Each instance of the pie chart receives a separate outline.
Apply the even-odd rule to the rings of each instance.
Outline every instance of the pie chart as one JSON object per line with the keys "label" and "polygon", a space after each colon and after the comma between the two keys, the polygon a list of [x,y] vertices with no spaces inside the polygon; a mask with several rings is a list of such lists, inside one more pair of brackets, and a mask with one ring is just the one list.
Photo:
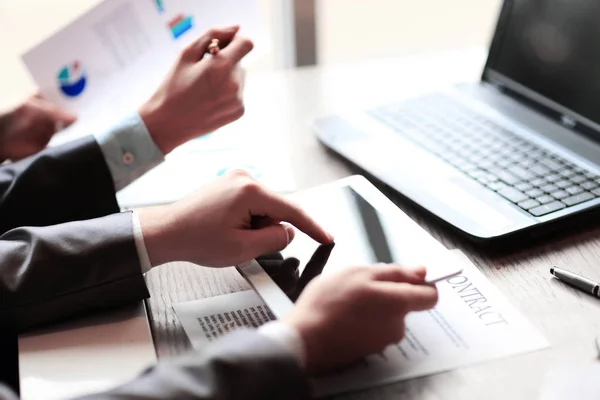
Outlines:
{"label": "pie chart", "polygon": [[69,97],[77,97],[84,91],[86,84],[86,76],[80,62],[76,61],[71,64],[63,66],[59,71],[57,75],[57,79],[61,92]]}

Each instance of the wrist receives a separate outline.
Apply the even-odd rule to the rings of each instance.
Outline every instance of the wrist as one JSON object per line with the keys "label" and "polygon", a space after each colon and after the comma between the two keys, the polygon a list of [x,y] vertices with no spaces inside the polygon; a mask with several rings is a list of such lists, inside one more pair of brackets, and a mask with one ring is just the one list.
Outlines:
{"label": "wrist", "polygon": [[169,118],[165,117],[162,111],[161,102],[156,99],[151,99],[139,108],[138,112],[148,131],[151,137],[163,154],[169,154],[178,144],[174,143],[171,135],[168,134],[168,127],[164,125],[166,121],[169,121]]}
{"label": "wrist", "polygon": [[160,206],[158,207],[144,208],[137,211],[143,238],[146,249],[151,266],[154,267],[174,260],[172,253],[169,239],[172,235],[169,234],[168,212],[166,210],[167,206]]}
{"label": "wrist", "polygon": [[319,338],[318,322],[312,317],[308,315],[304,315],[299,318],[292,314],[283,319],[282,322],[291,327],[297,334],[302,344],[303,354],[303,361],[302,365],[310,372],[317,372],[323,369],[322,362],[319,358],[319,354],[326,354],[327,350],[320,345],[324,341]]}
{"label": "wrist", "polygon": [[302,368],[306,367],[306,359],[304,344],[303,340],[298,331],[292,325],[280,320],[274,320],[260,327],[258,331],[263,335],[270,338],[281,345],[290,352]]}

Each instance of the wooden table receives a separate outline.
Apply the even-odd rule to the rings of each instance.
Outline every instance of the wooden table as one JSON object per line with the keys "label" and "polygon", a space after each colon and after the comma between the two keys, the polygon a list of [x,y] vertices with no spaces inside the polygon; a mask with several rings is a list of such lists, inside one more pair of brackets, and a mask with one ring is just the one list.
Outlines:
{"label": "wooden table", "polygon": [[[508,298],[551,342],[552,349],[506,359],[342,396],[349,399],[382,399],[386,398],[423,399],[531,399],[537,397],[545,374],[552,365],[571,362],[589,363],[595,360],[594,338],[600,334],[600,301],[568,287],[550,277],[549,269],[552,265],[563,266],[600,281],[600,229],[590,230],[568,238],[554,239],[518,252],[505,251],[502,255],[491,255],[459,237],[449,229],[398,196],[387,192],[403,210],[449,248],[460,248]],[[246,93],[247,114],[239,125],[252,134],[252,130],[269,129],[279,132],[285,138],[299,190],[357,173],[319,144],[310,129],[311,120],[319,115],[364,108],[457,82],[477,80],[486,54],[481,50],[467,51],[389,60],[383,59],[357,64],[325,68],[315,67],[249,76]],[[148,301],[153,336],[159,357],[164,359],[181,353],[190,348],[189,342],[172,309],[172,304],[248,289],[248,285],[234,269],[208,269],[184,263],[173,263],[151,271],[147,278],[152,297]]]}

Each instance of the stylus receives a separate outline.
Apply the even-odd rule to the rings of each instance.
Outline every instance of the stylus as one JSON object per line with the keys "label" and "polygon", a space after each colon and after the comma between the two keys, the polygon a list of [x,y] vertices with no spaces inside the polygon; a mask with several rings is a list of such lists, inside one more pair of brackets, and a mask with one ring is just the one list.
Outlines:
{"label": "stylus", "polygon": [[426,279],[425,284],[431,285],[429,284],[434,284],[439,282],[450,278],[460,274],[463,272],[462,269],[458,269],[460,270],[451,271],[453,272],[440,276],[439,276],[432,280],[427,280]]}

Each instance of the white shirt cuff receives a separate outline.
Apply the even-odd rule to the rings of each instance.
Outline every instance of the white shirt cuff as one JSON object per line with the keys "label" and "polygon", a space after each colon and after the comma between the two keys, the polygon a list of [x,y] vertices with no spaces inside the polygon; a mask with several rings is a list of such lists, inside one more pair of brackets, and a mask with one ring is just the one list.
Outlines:
{"label": "white shirt cuff", "polygon": [[144,241],[143,234],[138,214],[134,211],[132,211],[133,234],[136,248],[140,262],[142,273],[146,273],[152,268]]}
{"label": "white shirt cuff", "polygon": [[291,353],[298,362],[300,366],[305,367],[306,365],[306,355],[303,341],[298,331],[290,325],[280,321],[272,321],[262,326],[258,329],[258,333],[267,337],[280,344]]}

